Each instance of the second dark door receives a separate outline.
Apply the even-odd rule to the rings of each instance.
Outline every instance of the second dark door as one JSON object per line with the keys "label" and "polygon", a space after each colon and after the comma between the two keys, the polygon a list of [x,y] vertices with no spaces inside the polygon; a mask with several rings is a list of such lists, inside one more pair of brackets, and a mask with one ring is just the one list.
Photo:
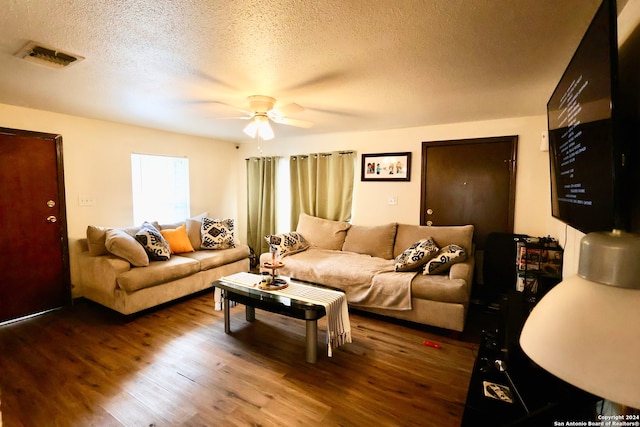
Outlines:
{"label": "second dark door", "polygon": [[423,142],[422,163],[421,224],[446,225],[474,224],[475,228],[474,238],[477,249],[483,250],[487,235],[492,232],[513,233],[514,218],[517,136],[499,137],[445,141]]}

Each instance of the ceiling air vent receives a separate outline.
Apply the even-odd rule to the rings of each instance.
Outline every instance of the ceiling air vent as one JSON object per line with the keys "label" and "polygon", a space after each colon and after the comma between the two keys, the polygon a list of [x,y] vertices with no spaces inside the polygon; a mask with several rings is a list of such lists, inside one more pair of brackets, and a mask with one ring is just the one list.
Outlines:
{"label": "ceiling air vent", "polygon": [[27,61],[53,68],[65,68],[84,59],[83,57],[46,46],[42,44],[34,42],[30,42],[20,50],[15,56]]}

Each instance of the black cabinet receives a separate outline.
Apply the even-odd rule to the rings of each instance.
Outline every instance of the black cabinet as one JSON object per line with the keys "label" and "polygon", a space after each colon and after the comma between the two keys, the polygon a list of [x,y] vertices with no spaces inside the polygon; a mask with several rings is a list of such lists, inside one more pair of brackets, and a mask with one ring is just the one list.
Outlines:
{"label": "black cabinet", "polygon": [[[572,386],[547,372],[533,363],[521,349],[518,343],[519,334],[528,313],[528,303],[524,298],[524,292],[510,291],[503,298],[500,309],[500,328],[495,331],[483,333],[482,339],[471,377],[461,426],[491,425],[496,426],[553,426],[555,421],[567,421],[594,420],[596,397]],[[499,386],[507,388],[506,394],[510,402],[500,400],[499,396],[505,397]]]}

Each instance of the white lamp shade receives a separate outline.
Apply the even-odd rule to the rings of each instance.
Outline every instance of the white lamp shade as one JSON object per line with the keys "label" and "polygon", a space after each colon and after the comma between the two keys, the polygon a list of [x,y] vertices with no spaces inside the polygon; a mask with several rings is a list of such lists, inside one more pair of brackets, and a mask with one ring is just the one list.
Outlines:
{"label": "white lamp shade", "polygon": [[264,117],[262,117],[258,129],[258,133],[260,137],[264,140],[270,140],[274,138],[274,133],[269,123],[269,122],[268,118]]}
{"label": "white lamp shade", "polygon": [[264,140],[270,140],[274,138],[274,133],[269,123],[269,119],[265,116],[260,115],[256,115],[252,121],[243,129],[243,132],[252,138],[256,138],[258,136]]}
{"label": "white lamp shade", "polygon": [[249,124],[243,129],[243,132],[249,136],[249,137],[254,138],[257,136],[257,132],[259,123],[254,119],[255,120],[251,120]]}
{"label": "white lamp shade", "polygon": [[530,314],[521,332],[520,343],[523,350],[534,362],[554,375],[575,386],[602,398],[634,408],[640,408],[640,296],[640,290],[610,286],[590,281],[576,275],[565,280],[556,286],[541,299]]}

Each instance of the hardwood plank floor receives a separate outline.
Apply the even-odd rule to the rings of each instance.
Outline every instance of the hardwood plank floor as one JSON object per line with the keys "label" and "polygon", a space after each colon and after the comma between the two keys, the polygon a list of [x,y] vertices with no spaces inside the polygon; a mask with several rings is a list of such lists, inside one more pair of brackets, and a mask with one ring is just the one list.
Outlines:
{"label": "hardwood plank floor", "polygon": [[[324,318],[319,323],[319,353],[316,365],[305,363],[305,322],[257,310],[255,323],[245,322],[244,306],[232,307],[231,335],[224,334],[223,312],[213,310],[212,296],[207,293],[167,306],[126,322],[118,315],[93,303],[82,302],[72,307],[0,327],[0,408],[3,427],[76,426],[369,426],[459,426],[477,347],[477,343],[449,338],[443,331],[390,322],[356,312],[350,313],[353,343],[342,346],[329,359],[324,346]],[[443,347],[439,350],[424,346],[423,339],[439,342]]]}

